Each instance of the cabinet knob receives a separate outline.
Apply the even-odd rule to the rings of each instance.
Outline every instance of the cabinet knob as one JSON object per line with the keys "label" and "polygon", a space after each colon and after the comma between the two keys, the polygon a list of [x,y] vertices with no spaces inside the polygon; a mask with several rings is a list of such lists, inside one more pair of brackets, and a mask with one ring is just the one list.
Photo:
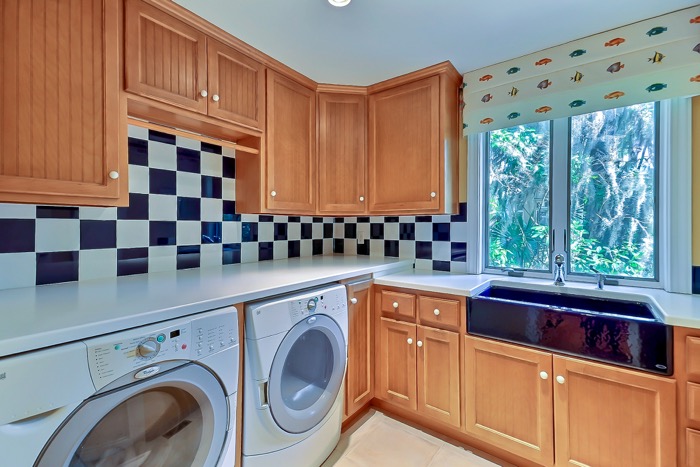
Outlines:
{"label": "cabinet knob", "polygon": [[408,337],[407,342],[410,346],[413,342],[413,339],[412,338],[409,338]]}
{"label": "cabinet knob", "polygon": [[541,374],[540,375],[541,379],[546,380],[548,379],[548,375],[547,372],[543,371],[539,373]]}
{"label": "cabinet knob", "polygon": [[436,308],[433,312],[435,316],[439,316],[440,314],[440,310]]}
{"label": "cabinet knob", "polygon": [[200,96],[202,97],[206,97],[208,96],[208,92],[205,90],[201,90],[200,92]]}
{"label": "cabinet knob", "polygon": [[417,346],[420,347],[424,346],[423,345],[422,341],[418,340],[417,342]]}
{"label": "cabinet knob", "polygon": [[274,191],[271,191],[270,195],[273,197],[275,197],[277,195],[276,191],[272,190]]}
{"label": "cabinet knob", "polygon": [[556,381],[560,384],[564,384],[565,383],[565,379],[562,375],[556,377]]}
{"label": "cabinet knob", "polygon": [[436,196],[436,192],[431,192],[430,194],[431,198],[435,198]]}
{"label": "cabinet knob", "polygon": [[218,95],[216,94],[215,93],[212,97],[212,99],[214,102],[218,102],[220,99]]}
{"label": "cabinet knob", "polygon": [[360,196],[359,199],[360,202],[364,202],[365,199],[364,196]]}
{"label": "cabinet knob", "polygon": [[393,308],[397,309],[399,306],[398,302],[393,302],[392,307],[393,305]]}
{"label": "cabinet knob", "polygon": [[357,304],[357,298],[353,297],[354,298],[350,298],[352,299],[350,300],[352,304]]}
{"label": "cabinet knob", "polygon": [[119,178],[120,175],[119,172],[115,171],[110,171],[108,175],[111,179],[115,180]]}

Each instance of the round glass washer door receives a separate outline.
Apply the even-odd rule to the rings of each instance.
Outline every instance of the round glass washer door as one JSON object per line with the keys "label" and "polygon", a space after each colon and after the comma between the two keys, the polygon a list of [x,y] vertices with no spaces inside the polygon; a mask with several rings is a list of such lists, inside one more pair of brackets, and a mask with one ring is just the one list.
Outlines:
{"label": "round glass washer door", "polygon": [[296,324],[287,334],[279,346],[271,367],[268,389],[268,399],[271,413],[278,426],[287,432],[296,434],[305,432],[315,427],[328,414],[336,399],[344,377],[346,362],[346,343],[341,329],[333,319],[326,315],[314,315]]}
{"label": "round glass washer door", "polygon": [[225,445],[228,422],[228,405],[222,385],[211,372],[198,364],[187,364],[153,377],[91,397],[75,410],[49,441],[35,463],[35,467],[137,466],[142,467],[158,467],[179,465],[204,466],[215,465]]}

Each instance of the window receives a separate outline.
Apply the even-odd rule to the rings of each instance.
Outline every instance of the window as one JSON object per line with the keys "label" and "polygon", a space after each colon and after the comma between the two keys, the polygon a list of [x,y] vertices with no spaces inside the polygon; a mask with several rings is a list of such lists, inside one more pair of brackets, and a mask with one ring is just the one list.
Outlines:
{"label": "window", "polygon": [[593,268],[610,276],[626,279],[658,280],[658,211],[657,204],[658,178],[658,105],[653,102],[591,113],[570,118],[517,126],[487,133],[485,148],[486,237],[484,269],[509,268],[546,272],[551,270],[551,257],[561,252],[567,257],[569,274],[592,274]]}

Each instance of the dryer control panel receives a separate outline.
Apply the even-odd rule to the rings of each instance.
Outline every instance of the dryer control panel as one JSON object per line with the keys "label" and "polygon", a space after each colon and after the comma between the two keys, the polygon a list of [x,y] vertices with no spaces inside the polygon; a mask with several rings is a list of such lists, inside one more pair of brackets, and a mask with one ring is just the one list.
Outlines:
{"label": "dryer control panel", "polygon": [[237,312],[234,307],[223,309],[153,325],[137,328],[84,341],[88,348],[88,360],[91,376],[97,390],[130,373],[134,379],[142,379],[156,374],[161,370],[157,363],[175,360],[197,360],[226,349],[238,344],[238,331]]}

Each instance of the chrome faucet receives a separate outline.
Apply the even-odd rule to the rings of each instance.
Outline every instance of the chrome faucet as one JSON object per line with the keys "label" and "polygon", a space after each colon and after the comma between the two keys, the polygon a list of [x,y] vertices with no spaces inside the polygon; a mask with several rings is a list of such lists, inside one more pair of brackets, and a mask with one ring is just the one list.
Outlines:
{"label": "chrome faucet", "polygon": [[597,289],[602,290],[603,290],[606,278],[605,274],[602,273],[598,270],[592,266],[588,266],[596,275]]}
{"label": "chrome faucet", "polygon": [[555,256],[554,281],[554,285],[559,286],[565,286],[565,275],[566,275],[564,263],[564,259],[563,255],[559,254]]}

